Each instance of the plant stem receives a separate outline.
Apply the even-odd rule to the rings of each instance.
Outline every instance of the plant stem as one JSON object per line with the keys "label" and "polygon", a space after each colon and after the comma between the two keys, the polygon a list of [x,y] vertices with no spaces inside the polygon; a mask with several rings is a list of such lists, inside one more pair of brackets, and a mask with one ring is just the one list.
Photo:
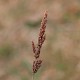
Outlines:
{"label": "plant stem", "polygon": [[33,79],[31,80],[34,80],[34,72],[33,75]]}

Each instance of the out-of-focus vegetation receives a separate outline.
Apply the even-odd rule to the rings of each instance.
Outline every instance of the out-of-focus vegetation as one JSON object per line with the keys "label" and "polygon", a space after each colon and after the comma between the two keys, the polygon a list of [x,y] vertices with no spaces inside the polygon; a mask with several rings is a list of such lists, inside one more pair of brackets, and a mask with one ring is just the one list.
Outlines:
{"label": "out-of-focus vegetation", "polygon": [[37,38],[40,26],[40,23],[45,10],[48,10],[48,19],[46,33],[46,40],[41,51],[41,56],[43,60],[43,63],[37,74],[34,76],[35,80],[80,80],[80,0],[0,0],[0,80],[31,80],[32,78],[32,64],[34,59],[32,51],[31,40],[35,41],[36,44],[37,42]]}

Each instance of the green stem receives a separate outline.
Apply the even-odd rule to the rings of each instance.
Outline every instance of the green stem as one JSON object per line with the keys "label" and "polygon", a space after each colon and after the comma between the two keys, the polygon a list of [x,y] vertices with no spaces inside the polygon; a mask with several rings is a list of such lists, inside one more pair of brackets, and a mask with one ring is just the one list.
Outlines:
{"label": "green stem", "polygon": [[31,80],[34,80],[34,72],[33,75],[33,79]]}

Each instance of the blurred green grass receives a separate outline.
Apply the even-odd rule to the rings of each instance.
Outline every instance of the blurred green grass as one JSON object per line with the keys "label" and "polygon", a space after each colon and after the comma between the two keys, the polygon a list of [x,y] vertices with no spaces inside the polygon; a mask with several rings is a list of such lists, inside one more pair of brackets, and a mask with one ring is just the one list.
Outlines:
{"label": "blurred green grass", "polygon": [[13,56],[14,51],[14,47],[12,45],[8,44],[5,44],[1,46],[0,49],[0,58],[7,59],[11,58],[11,56]]}

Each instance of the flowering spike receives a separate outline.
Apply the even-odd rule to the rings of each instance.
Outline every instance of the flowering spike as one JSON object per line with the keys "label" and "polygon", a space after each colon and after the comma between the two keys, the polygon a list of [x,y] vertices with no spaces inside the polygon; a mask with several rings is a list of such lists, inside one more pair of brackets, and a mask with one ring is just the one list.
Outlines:
{"label": "flowering spike", "polygon": [[42,44],[44,43],[46,35],[45,34],[46,25],[47,21],[47,11],[46,11],[42,20],[39,34],[38,39],[38,43],[36,47],[35,46],[33,40],[32,42],[32,46],[35,59],[35,61],[33,63],[33,73],[36,73],[41,66],[42,60],[39,60],[41,48],[42,48]]}

